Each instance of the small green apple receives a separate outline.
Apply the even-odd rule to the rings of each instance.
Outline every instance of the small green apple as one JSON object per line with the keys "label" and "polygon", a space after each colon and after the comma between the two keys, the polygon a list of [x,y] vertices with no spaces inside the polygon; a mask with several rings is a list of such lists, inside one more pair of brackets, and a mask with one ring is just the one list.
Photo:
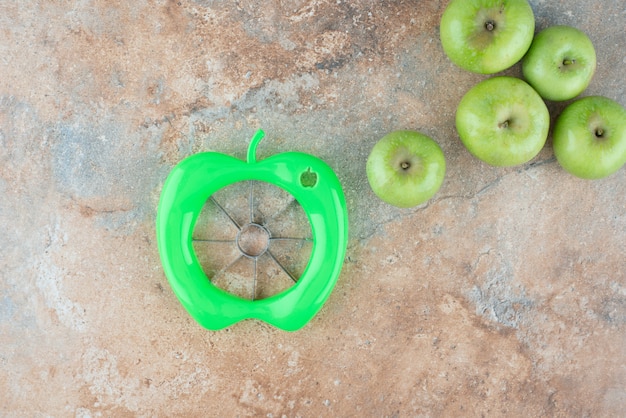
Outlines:
{"label": "small green apple", "polygon": [[530,46],[534,36],[535,22],[533,11],[527,0],[452,0],[445,9],[440,24],[440,37],[444,51],[451,61],[462,68],[476,73],[491,74],[502,71],[512,66],[522,58]]}
{"label": "small green apple", "polygon": [[543,147],[547,138],[550,120],[548,110],[543,100],[530,85],[517,78],[505,76],[500,76],[481,81],[466,93],[457,107],[456,116],[456,127],[461,140],[468,150],[477,158],[491,165],[498,166],[512,166],[524,163],[535,157]]}
{"label": "small green apple", "polygon": [[583,32],[575,28],[567,26],[551,26],[537,34],[522,62],[523,75],[530,85],[545,99],[555,101],[562,101],[571,99],[577,96],[587,88],[594,74],[596,66],[596,56],[594,47],[588,36]]}
{"label": "small green apple", "polygon": [[599,179],[610,175],[618,171],[626,162],[626,109],[616,102],[605,97],[597,96],[591,96],[577,100],[566,107],[556,120],[553,135],[553,145],[555,156],[562,167],[571,174],[584,179]]}
{"label": "small green apple", "polygon": [[405,208],[416,206],[429,200],[439,189],[444,180],[446,168],[444,155],[440,147],[433,139],[419,132],[405,130],[391,132],[379,140],[372,149],[366,164],[367,178],[374,193],[382,200],[394,206]]}

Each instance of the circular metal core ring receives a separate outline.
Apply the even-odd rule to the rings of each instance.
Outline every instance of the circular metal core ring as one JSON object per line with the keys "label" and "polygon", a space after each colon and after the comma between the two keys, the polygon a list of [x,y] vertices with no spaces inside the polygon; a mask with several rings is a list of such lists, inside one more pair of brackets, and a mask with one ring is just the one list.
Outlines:
{"label": "circular metal core ring", "polygon": [[238,248],[243,255],[250,258],[257,258],[264,254],[268,250],[271,236],[269,231],[263,226],[259,224],[251,222],[243,226],[238,232],[236,237],[236,241]]}

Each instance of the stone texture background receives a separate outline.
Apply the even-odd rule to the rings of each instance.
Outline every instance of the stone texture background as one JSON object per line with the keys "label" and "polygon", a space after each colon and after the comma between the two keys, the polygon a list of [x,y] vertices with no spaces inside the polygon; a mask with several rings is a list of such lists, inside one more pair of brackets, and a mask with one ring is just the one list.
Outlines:
{"label": "stone texture background", "polygon": [[[302,0],[280,1],[145,0],[129,2],[101,0],[0,2],[0,350],[0,416],[621,416],[626,408],[626,185],[624,169],[606,179],[589,183],[566,174],[554,160],[550,142],[535,160],[518,168],[493,168],[478,162],[462,147],[454,128],[455,106],[467,89],[485,77],[458,70],[444,55],[438,37],[438,23],[447,1]],[[269,134],[259,148],[259,158],[291,149],[320,156],[334,168],[344,185],[350,216],[350,241],[345,265],[334,292],[320,313],[302,331],[286,333],[254,320],[215,333],[199,327],[179,304],[162,272],[155,242],[154,219],[161,186],[170,169],[185,156],[209,149],[243,158],[251,134],[260,127]],[[433,201],[412,210],[393,209],[376,199],[366,183],[365,160],[375,141],[394,129],[420,129],[440,142],[449,164],[445,183]],[[626,105],[624,70],[626,62],[626,9],[622,1],[532,1],[538,30],[554,24],[569,24],[588,32],[597,49],[598,71],[585,95],[602,94]],[[549,103],[553,116],[565,105]],[[520,76],[519,65],[505,73]]]}

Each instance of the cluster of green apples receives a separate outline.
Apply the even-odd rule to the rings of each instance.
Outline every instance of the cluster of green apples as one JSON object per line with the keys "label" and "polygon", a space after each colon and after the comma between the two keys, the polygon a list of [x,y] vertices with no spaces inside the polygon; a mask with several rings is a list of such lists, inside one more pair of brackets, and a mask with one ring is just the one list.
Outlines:
{"label": "cluster of green apples", "polygon": [[[460,139],[472,155],[493,166],[513,166],[525,163],[534,158],[545,145],[550,127],[550,115],[545,101],[565,101],[574,99],[586,90],[596,70],[596,56],[593,44],[584,32],[570,26],[551,26],[535,35],[535,17],[527,0],[452,0],[443,13],[440,26],[440,36],[443,50],[453,63],[466,70],[481,74],[493,74],[506,70],[521,61],[523,79],[507,76],[495,76],[478,83],[463,96],[456,110],[456,126]],[[611,99],[599,96],[590,96],[574,100],[557,116],[553,131],[553,149],[557,160],[566,171],[580,178],[599,179],[615,173],[626,163],[626,109]],[[428,200],[439,190],[445,174],[445,160],[439,146],[430,138],[417,132],[397,130],[382,138],[373,148],[367,162],[367,174],[372,190],[383,200],[398,207],[412,207]]]}

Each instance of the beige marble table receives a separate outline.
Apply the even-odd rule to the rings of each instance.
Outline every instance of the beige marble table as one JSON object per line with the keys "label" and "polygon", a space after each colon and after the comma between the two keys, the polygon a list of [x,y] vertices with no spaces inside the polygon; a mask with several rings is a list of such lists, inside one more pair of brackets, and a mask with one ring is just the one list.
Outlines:
{"label": "beige marble table", "polygon": [[[617,417],[626,411],[626,169],[600,181],[582,181],[562,171],[554,157],[550,139],[535,160],[515,168],[493,168],[474,159],[460,143],[454,125],[455,106],[469,88],[485,77],[457,69],[443,54],[437,28],[447,1],[300,0],[288,1],[78,1],[38,1],[0,2],[0,290],[0,415],[14,417],[223,416],[304,417],[569,416]],[[257,150],[260,158],[292,149],[317,155],[334,168],[344,187],[350,218],[350,237],[345,265],[334,291],[318,315],[300,331],[289,334],[252,319],[215,333],[200,327],[179,304],[161,268],[155,237],[155,214],[162,184],[172,166],[191,153],[212,150],[244,158],[249,138],[259,128],[268,134]],[[429,203],[412,209],[394,209],[375,198],[366,181],[365,160],[373,144],[388,131],[415,128],[433,137],[443,148],[449,166],[443,187]],[[604,95],[626,105],[626,9],[622,1],[531,1],[538,30],[554,24],[574,25],[588,33],[597,49],[598,70],[585,95]],[[547,103],[554,118],[567,104]],[[519,64],[504,73],[521,76]]]}

